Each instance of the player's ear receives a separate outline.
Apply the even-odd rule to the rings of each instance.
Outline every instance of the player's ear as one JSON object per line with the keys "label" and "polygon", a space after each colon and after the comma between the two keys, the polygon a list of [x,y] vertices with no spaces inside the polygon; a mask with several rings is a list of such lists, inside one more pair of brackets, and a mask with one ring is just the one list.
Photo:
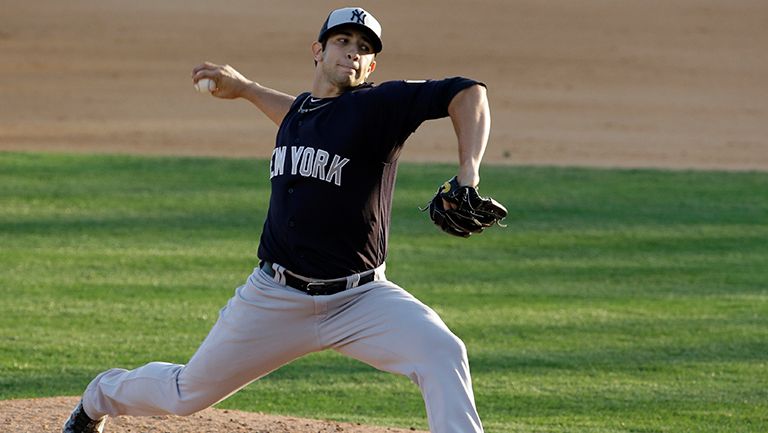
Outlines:
{"label": "player's ear", "polygon": [[317,41],[316,41],[312,43],[311,49],[313,54],[314,62],[318,62],[322,61],[322,55],[323,47],[321,43]]}
{"label": "player's ear", "polygon": [[376,62],[374,59],[369,66],[368,70],[366,74],[366,78],[375,70],[376,66]]}

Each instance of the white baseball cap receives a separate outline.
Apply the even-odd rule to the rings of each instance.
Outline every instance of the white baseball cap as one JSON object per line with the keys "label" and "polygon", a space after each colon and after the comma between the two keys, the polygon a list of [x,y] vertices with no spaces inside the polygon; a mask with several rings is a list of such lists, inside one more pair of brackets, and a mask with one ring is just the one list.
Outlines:
{"label": "white baseball cap", "polygon": [[329,31],[337,27],[344,26],[353,26],[363,31],[370,39],[375,53],[382,51],[381,30],[381,26],[374,16],[363,9],[359,7],[348,7],[334,10],[333,10],[326,19],[321,29],[318,37],[318,41],[323,42],[328,35]]}

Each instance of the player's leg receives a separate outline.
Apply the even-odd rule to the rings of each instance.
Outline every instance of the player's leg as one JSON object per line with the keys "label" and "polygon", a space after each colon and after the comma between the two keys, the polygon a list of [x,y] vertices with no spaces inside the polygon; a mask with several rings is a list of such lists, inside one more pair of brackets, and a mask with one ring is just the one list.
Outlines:
{"label": "player's leg", "polygon": [[[328,317],[321,328],[321,336],[324,344],[344,354],[367,363],[379,369],[407,376],[420,387],[425,403],[431,431],[438,433],[454,433],[482,432],[482,426],[475,405],[466,350],[462,341],[451,332],[435,312],[398,286],[389,282],[376,281],[349,292],[335,295],[329,304]],[[352,297],[355,290],[363,292]]]}
{"label": "player's leg", "polygon": [[256,270],[244,286],[240,287],[222,310],[218,320],[198,350],[186,365],[154,362],[131,371],[119,369],[109,370],[96,377],[87,388],[83,400],[84,411],[92,418],[108,415],[135,415],[190,414],[208,407],[225,398],[249,383],[298,357],[320,348],[314,330],[314,308],[312,298],[278,285]]}

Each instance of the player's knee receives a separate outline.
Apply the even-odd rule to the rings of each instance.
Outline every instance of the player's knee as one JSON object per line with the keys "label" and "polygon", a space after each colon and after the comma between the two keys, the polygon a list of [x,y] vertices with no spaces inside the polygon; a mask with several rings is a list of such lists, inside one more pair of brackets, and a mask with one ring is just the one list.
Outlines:
{"label": "player's knee", "polygon": [[172,408],[174,409],[172,413],[173,415],[182,416],[188,416],[198,412],[207,408],[211,405],[207,404],[195,404],[195,402],[183,402]]}
{"label": "player's knee", "polygon": [[209,407],[216,403],[216,399],[204,395],[188,396],[182,396],[181,397],[172,409],[172,414],[179,416],[188,416],[208,408]]}
{"label": "player's knee", "polygon": [[196,380],[185,374],[181,369],[175,383],[177,394],[177,398],[170,409],[171,413],[178,416],[186,416],[194,414],[211,406],[224,397],[225,393],[216,384],[206,380]]}
{"label": "player's knee", "polygon": [[428,344],[425,348],[425,350],[432,364],[441,365],[446,365],[452,368],[458,364],[465,364],[467,361],[467,352],[466,347],[463,341],[451,332],[445,332],[438,338]]}

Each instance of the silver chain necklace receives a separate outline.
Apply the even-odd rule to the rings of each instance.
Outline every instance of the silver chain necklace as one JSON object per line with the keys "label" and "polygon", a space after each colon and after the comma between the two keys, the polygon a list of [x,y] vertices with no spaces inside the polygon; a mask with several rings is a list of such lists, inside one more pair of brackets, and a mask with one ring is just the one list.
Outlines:
{"label": "silver chain necklace", "polygon": [[335,98],[332,99],[318,106],[309,108],[305,108],[305,105],[310,98],[311,98],[311,94],[310,93],[303,101],[300,106],[298,110],[299,113],[305,113],[313,111],[324,107],[334,102]]}

